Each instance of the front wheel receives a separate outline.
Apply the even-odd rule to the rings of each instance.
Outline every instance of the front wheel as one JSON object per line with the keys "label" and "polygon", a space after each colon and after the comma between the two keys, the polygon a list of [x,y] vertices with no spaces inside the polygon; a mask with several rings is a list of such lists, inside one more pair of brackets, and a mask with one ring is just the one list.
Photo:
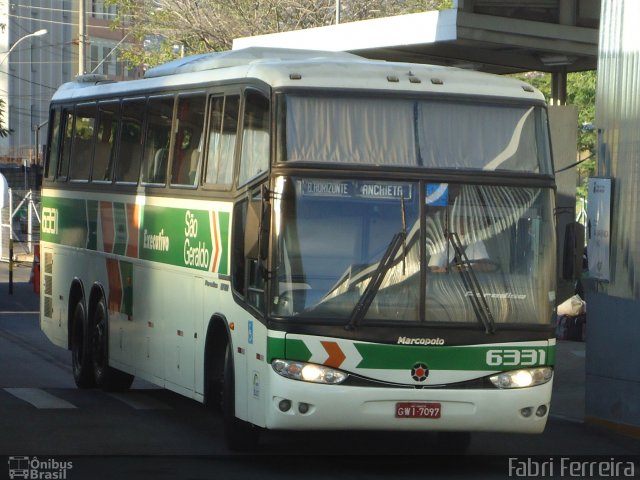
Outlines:
{"label": "front wheel", "polygon": [[257,446],[260,432],[259,428],[239,419],[235,415],[235,386],[233,362],[233,357],[231,346],[227,345],[224,362],[224,369],[222,382],[223,390],[221,397],[221,403],[223,419],[223,425],[224,437],[226,445],[230,450],[243,451],[249,451],[254,450]]}
{"label": "front wheel", "polygon": [[72,368],[74,380],[78,388],[86,389],[95,387],[95,380],[94,373],[92,369],[92,352],[90,338],[90,331],[84,305],[81,299],[75,307],[72,319],[71,336]]}
{"label": "front wheel", "polygon": [[134,379],[132,375],[126,373],[109,366],[109,348],[108,337],[109,333],[108,322],[108,314],[104,299],[100,299],[95,308],[92,322],[93,328],[92,342],[93,350],[93,371],[96,385],[106,391],[112,391],[117,392],[129,389]]}

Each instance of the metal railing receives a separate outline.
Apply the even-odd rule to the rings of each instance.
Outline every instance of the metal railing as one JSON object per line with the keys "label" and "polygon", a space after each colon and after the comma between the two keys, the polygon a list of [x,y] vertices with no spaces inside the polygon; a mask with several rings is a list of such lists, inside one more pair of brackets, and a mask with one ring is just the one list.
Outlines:
{"label": "metal railing", "polygon": [[[29,256],[33,255],[34,245],[40,241],[40,193],[32,190],[22,191],[8,188],[8,204],[1,210],[0,237],[0,259],[4,260],[15,259],[17,255]],[[11,252],[10,243],[13,242],[13,251]]]}

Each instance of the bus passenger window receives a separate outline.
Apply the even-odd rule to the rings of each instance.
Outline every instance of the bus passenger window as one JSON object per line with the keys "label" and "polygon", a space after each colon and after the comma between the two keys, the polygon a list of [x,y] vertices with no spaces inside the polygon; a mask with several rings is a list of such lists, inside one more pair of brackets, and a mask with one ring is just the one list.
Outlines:
{"label": "bus passenger window", "polygon": [[136,99],[134,100],[125,100],[122,105],[122,112],[121,116],[122,126],[120,133],[118,152],[116,164],[116,181],[121,182],[137,182],[139,177],[140,167],[140,162],[142,151],[142,121],[146,103],[144,99]]}
{"label": "bus passenger window", "polygon": [[257,92],[249,92],[246,97],[243,125],[242,142],[242,151],[240,163],[239,184],[240,186],[268,169],[269,161],[269,100]]}
{"label": "bus passenger window", "polygon": [[62,147],[60,154],[59,168],[56,175],[57,179],[66,180],[68,175],[70,154],[73,135],[73,122],[74,118],[72,109],[70,110],[64,109],[62,115],[62,128],[63,130]]}
{"label": "bus passenger window", "polygon": [[71,158],[69,176],[72,180],[88,180],[91,168],[93,153],[93,144],[97,112],[97,108],[95,104],[87,104],[76,106],[74,130],[72,143]]}
{"label": "bus passenger window", "polygon": [[147,115],[145,143],[143,155],[142,174],[142,182],[149,184],[160,184],[164,185],[166,182],[173,114],[174,96],[165,96],[163,97],[151,97],[148,102],[146,111]]}
{"label": "bus passenger window", "polygon": [[93,181],[111,181],[112,177],[115,151],[115,141],[118,131],[120,108],[120,104],[116,102],[105,103],[99,104],[99,116],[97,130],[97,136],[94,155],[93,171],[92,176]]}
{"label": "bus passenger window", "polygon": [[235,146],[237,134],[239,109],[239,95],[233,95],[224,97],[220,96],[211,98],[210,103],[210,113],[208,147],[207,164],[204,183],[218,185],[230,185],[233,178],[233,170],[235,155]]}
{"label": "bus passenger window", "polygon": [[61,112],[59,108],[51,109],[49,124],[51,127],[49,130],[48,147],[46,163],[44,176],[49,179],[53,179],[56,173],[59,159],[60,151],[61,116]]}
{"label": "bus passenger window", "polygon": [[199,169],[202,132],[204,124],[204,119],[206,100],[204,94],[180,96],[178,100],[177,117],[177,130],[174,145],[171,181],[172,185],[188,185],[195,186]]}

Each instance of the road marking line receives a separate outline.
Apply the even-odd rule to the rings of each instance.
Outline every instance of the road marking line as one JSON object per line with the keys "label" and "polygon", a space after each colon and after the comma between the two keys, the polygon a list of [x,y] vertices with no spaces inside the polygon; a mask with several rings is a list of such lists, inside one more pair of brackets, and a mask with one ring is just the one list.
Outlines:
{"label": "road marking line", "polygon": [[171,410],[170,406],[158,400],[147,395],[135,392],[130,392],[126,393],[112,393],[107,395],[118,400],[137,410]]}
{"label": "road marking line", "polygon": [[35,388],[4,388],[5,391],[14,396],[34,406],[39,409],[73,409],[77,408],[76,406],[43,390]]}
{"label": "road marking line", "polygon": [[584,420],[583,420],[565,415],[561,414],[549,414],[549,417],[552,418],[578,424],[584,424]]}

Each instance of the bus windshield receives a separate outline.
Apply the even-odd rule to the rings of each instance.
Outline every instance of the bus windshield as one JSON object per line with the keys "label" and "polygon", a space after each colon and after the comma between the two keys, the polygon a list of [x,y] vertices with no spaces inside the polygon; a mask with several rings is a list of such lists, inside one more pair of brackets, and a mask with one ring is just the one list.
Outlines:
{"label": "bus windshield", "polygon": [[539,106],[473,102],[450,102],[443,100],[373,97],[355,97],[329,96],[324,91],[322,96],[288,95],[281,98],[280,111],[286,116],[286,127],[282,132],[280,159],[289,162],[311,162],[379,165],[449,169],[469,169],[489,171],[511,171],[552,175],[548,141],[546,111]]}
{"label": "bus windshield", "polygon": [[[351,324],[355,308],[361,305],[368,285],[377,276],[381,277],[366,306],[361,325],[381,322],[486,323],[479,315],[476,299],[482,299],[488,308],[491,323],[546,324],[550,322],[555,290],[553,270],[555,263],[552,190],[542,188],[418,182],[396,182],[277,177],[274,206],[277,253],[274,272],[276,281],[272,289],[271,315],[304,321]],[[382,260],[392,250],[394,258]],[[477,281],[469,284],[469,275]]]}

